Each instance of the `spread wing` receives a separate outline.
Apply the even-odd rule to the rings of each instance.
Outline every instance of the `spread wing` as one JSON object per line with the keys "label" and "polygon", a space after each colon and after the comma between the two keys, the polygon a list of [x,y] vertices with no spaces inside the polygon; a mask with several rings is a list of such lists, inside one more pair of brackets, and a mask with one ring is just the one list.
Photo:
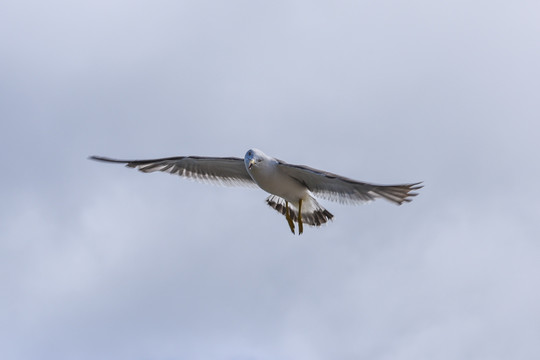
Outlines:
{"label": "spread wing", "polygon": [[328,172],[301,165],[294,165],[278,160],[279,170],[288,175],[304,185],[314,194],[326,199],[346,203],[358,203],[370,201],[379,198],[384,198],[399,205],[405,202],[410,202],[417,193],[411,192],[422,188],[421,182],[395,185],[380,185],[367,183],[354,180]]}
{"label": "spread wing", "polygon": [[135,168],[146,173],[160,171],[205,182],[211,182],[223,185],[232,186],[237,185],[256,186],[254,182],[246,170],[243,159],[234,157],[210,157],[188,156],[174,157],[146,160],[118,160],[105,157],[95,156],[91,156],[90,159],[112,163],[119,163],[124,164],[128,167]]}

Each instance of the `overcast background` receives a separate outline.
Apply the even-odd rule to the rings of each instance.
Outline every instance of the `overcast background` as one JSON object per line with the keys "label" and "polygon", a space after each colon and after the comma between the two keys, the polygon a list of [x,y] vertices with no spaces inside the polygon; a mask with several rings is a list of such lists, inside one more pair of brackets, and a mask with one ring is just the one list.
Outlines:
{"label": "overcast background", "polygon": [[[7,1],[0,4],[0,154],[2,166],[0,184],[0,355],[1,359],[295,359],[540,359],[540,266],[539,191],[540,6],[537,1],[147,1]],[[291,163],[304,164],[365,181],[388,183],[426,181],[414,202],[398,207],[384,201],[356,207],[321,201],[336,217],[327,227],[307,228],[301,237],[291,235],[284,218],[266,205],[263,190],[209,186],[164,174],[143,174],[120,166],[87,161],[89,154],[138,159],[178,155],[243,156],[251,146]]]}

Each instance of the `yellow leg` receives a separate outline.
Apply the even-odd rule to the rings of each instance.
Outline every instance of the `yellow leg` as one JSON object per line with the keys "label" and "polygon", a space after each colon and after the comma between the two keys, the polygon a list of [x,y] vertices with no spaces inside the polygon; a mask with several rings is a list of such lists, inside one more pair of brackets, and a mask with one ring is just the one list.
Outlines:
{"label": "yellow leg", "polygon": [[286,218],[290,227],[291,230],[294,235],[295,233],[295,226],[290,216],[289,207],[289,205],[287,201],[286,202]]}
{"label": "yellow leg", "polygon": [[298,217],[299,235],[303,233],[303,228],[302,215],[301,210],[302,212],[302,199],[299,200]]}

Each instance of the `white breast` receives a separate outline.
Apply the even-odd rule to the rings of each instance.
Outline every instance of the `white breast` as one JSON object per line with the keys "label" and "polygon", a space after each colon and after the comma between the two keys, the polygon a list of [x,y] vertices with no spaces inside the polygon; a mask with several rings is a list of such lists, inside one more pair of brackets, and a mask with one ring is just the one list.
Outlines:
{"label": "white breast", "polygon": [[267,192],[278,196],[292,203],[297,203],[299,199],[306,199],[309,195],[308,189],[296,180],[281,172],[276,161],[266,161],[258,166],[254,166],[250,169],[248,171],[253,179],[258,185],[261,188]]}

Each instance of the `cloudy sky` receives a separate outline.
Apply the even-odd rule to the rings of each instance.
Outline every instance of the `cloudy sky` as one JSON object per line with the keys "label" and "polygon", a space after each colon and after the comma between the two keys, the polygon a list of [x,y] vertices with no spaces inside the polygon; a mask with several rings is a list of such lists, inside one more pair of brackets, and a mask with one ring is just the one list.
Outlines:
{"label": "cloudy sky", "polygon": [[[60,1],[6,1],[0,4],[0,155],[2,162],[0,221],[0,358],[5,359],[229,359],[233,360],[362,359],[540,359],[540,228],[539,191],[540,6],[537,1],[220,1]],[[327,227],[306,229],[301,237],[291,235],[284,218],[265,205],[263,190],[209,186],[164,174],[143,174],[120,166],[87,161],[89,154],[138,159],[178,155],[243,156],[251,146],[291,163],[305,164],[354,178],[378,183],[425,182],[425,187],[413,203],[398,207],[384,201],[356,207],[321,201],[336,217]]]}

